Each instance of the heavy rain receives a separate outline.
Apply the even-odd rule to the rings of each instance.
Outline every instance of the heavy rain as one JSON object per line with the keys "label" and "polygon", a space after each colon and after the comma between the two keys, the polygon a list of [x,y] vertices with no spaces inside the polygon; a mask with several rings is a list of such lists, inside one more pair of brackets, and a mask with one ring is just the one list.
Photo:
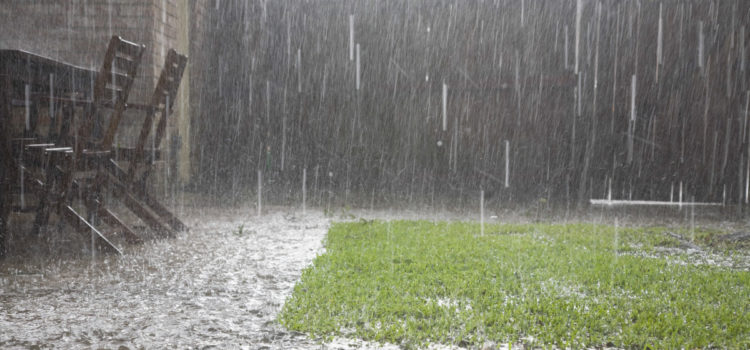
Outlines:
{"label": "heavy rain", "polygon": [[0,348],[156,348],[343,349],[366,348],[492,349],[555,348],[742,348],[750,346],[750,153],[748,45],[750,41],[750,2],[739,0],[361,0],[92,0],[38,1],[0,0]]}

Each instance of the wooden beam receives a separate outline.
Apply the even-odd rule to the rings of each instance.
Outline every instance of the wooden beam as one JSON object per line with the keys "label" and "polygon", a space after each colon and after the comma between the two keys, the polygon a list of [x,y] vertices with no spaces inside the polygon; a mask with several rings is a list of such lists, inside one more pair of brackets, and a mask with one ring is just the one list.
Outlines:
{"label": "wooden beam", "polygon": [[115,185],[120,186],[136,198],[148,205],[151,210],[169,225],[175,231],[179,232],[188,230],[188,227],[164,206],[138,186],[127,186],[125,181],[127,174],[116,162],[110,160],[107,167],[118,183]]}
{"label": "wooden beam", "polygon": [[104,235],[86,220],[71,207],[65,205],[61,213],[61,214],[73,228],[85,237],[87,232],[94,235],[96,248],[101,251],[109,253],[115,253],[122,256],[122,251],[105,237]]}

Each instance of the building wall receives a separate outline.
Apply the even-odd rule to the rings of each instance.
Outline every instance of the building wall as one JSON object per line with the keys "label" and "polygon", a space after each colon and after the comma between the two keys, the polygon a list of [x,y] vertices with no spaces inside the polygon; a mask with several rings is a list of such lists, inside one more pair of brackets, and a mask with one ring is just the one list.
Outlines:
{"label": "building wall", "polygon": [[[124,39],[146,45],[146,51],[140,65],[135,84],[129,98],[129,102],[144,103],[149,101],[163,65],[168,49],[173,48],[183,54],[188,54],[192,11],[195,6],[192,1],[172,0],[72,0],[68,1],[46,0],[0,0],[0,49],[19,49],[98,71],[111,35],[119,35]],[[190,77],[189,68],[184,73],[178,102],[170,119],[167,135],[161,146],[166,150],[172,169],[180,169],[180,179],[184,182],[189,181],[189,127],[189,93]],[[121,123],[117,143],[128,146],[134,142],[142,121],[142,114],[127,112]]]}

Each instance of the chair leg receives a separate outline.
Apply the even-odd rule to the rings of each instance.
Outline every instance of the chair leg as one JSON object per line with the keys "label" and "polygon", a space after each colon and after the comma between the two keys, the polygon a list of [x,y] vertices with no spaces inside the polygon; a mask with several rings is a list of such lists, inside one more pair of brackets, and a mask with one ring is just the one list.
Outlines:
{"label": "chair leg", "polygon": [[39,200],[38,206],[37,208],[32,231],[33,235],[39,236],[39,235],[44,234],[49,221],[49,209],[51,201],[52,191],[55,181],[54,167],[50,160],[51,156],[47,155],[44,160],[43,167],[46,178],[42,190],[37,193]]}
{"label": "chair leg", "polygon": [[123,252],[105,237],[90,223],[86,220],[70,206],[65,205],[62,209],[61,214],[66,221],[78,232],[84,235],[91,233],[95,239],[95,244],[99,250],[112,253],[116,253],[121,256]]}

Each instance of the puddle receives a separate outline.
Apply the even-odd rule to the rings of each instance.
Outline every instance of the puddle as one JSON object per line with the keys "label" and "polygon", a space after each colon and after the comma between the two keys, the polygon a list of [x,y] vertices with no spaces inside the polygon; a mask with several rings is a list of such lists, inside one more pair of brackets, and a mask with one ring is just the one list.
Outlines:
{"label": "puddle", "polygon": [[0,348],[197,348],[236,348],[245,345],[249,348],[321,348],[318,343],[301,334],[286,331],[275,322],[275,318],[304,268],[323,250],[322,242],[330,221],[318,212],[308,211],[305,217],[291,211],[277,210],[258,218],[253,210],[201,209],[200,213],[185,215],[191,231],[175,239],[149,242],[139,247],[130,247],[123,257],[101,257],[92,263],[91,259],[53,260],[11,266],[11,261],[0,265],[0,341]]}

